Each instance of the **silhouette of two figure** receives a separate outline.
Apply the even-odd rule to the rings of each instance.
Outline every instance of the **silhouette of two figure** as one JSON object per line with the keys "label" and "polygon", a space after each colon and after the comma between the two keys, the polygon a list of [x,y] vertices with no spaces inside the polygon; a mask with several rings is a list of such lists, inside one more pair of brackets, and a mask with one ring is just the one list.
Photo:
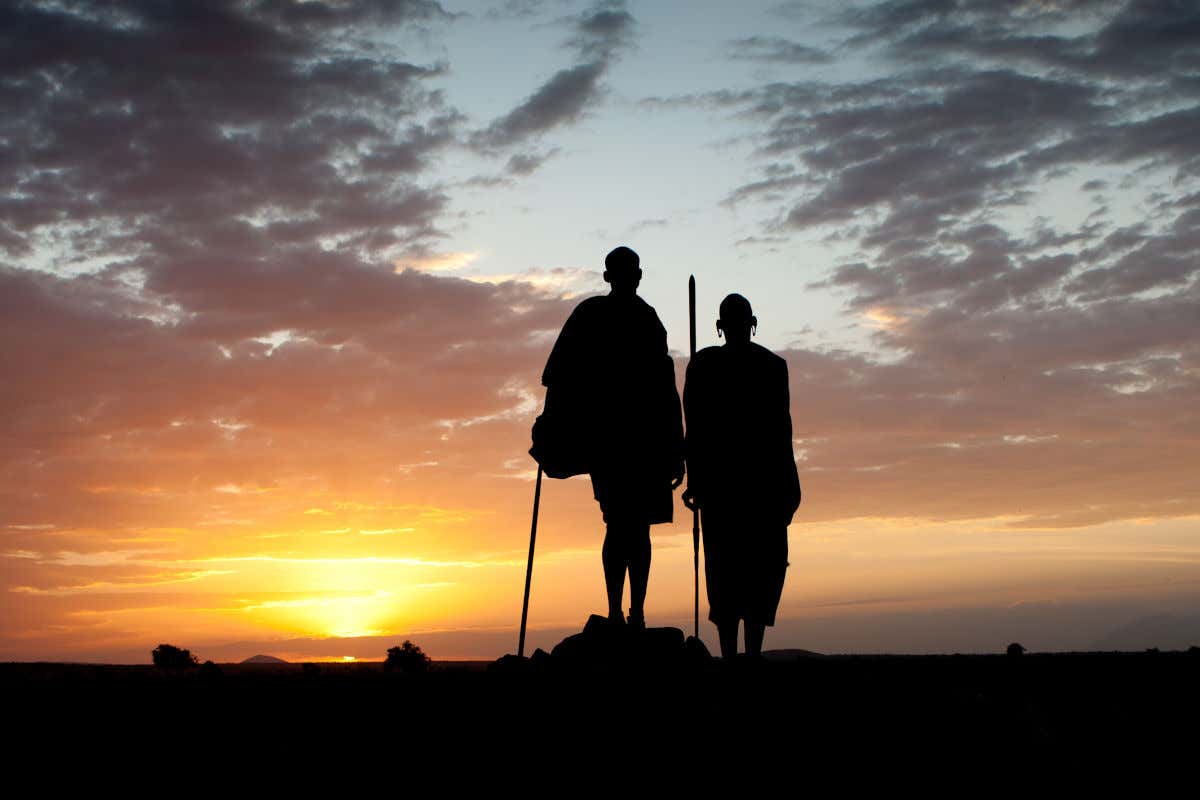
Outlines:
{"label": "silhouette of two figure", "polygon": [[[555,342],[541,379],[547,390],[545,409],[534,425],[532,454],[550,478],[588,473],[607,528],[602,552],[610,622],[623,624],[622,601],[626,571],[630,581],[629,625],[644,628],[644,603],[651,559],[649,525],[673,521],[673,490],[682,484],[685,464],[683,417],[664,328],[653,308],[636,294],[642,275],[637,253],[620,246],[606,256],[604,278],[611,288],[609,294],[586,299],[574,309]],[[686,460],[689,479],[684,499],[689,508],[699,508],[703,525],[709,617],[718,627],[723,657],[735,655],[738,620],[745,620],[747,652],[760,653],[765,626],[773,624],[787,565],[787,527],[800,501],[800,488],[792,452],[787,369],[784,360],[749,340],[757,323],[744,297],[730,294],[721,305],[718,333],[726,337],[726,345],[700,351],[688,368],[683,403],[687,418]]]}

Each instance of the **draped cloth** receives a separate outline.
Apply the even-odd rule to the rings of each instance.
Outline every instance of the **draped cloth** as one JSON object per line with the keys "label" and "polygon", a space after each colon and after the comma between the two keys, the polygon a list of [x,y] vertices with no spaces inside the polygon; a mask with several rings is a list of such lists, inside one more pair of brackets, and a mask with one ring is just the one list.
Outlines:
{"label": "draped cloth", "polygon": [[683,400],[687,428],[686,451],[689,490],[701,506],[710,621],[720,624],[740,620],[773,626],[787,567],[787,528],[800,503],[801,491],[793,453],[787,366],[784,360],[752,341],[744,345],[705,348],[696,354],[687,370]]}
{"label": "draped cloth", "polygon": [[541,378],[547,392],[545,411],[535,426],[533,454],[552,477],[587,472],[606,521],[622,520],[654,523],[671,522],[673,514],[671,479],[682,471],[683,455],[682,417],[673,364],[667,350],[666,331],[653,308],[639,297],[623,298],[605,295],[588,298],[576,307],[559,333]]}

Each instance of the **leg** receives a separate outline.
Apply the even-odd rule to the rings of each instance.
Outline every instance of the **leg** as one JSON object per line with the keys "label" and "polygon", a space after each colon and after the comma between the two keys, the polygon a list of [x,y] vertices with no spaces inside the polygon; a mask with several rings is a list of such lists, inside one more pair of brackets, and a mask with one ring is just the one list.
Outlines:
{"label": "leg", "polygon": [[651,557],[651,546],[649,532],[649,523],[641,522],[630,525],[628,544],[628,564],[630,583],[630,617],[644,621],[644,602],[646,597]]}
{"label": "leg", "polygon": [[623,619],[622,607],[625,573],[629,565],[628,546],[626,533],[620,523],[609,522],[607,528],[602,550],[602,557],[608,601],[610,619]]}
{"label": "leg", "polygon": [[746,653],[755,656],[761,655],[763,641],[765,633],[765,624],[753,623],[747,620],[744,629]]}
{"label": "leg", "polygon": [[731,622],[723,623],[717,623],[722,660],[732,660],[737,653],[737,640],[738,622],[736,619]]}

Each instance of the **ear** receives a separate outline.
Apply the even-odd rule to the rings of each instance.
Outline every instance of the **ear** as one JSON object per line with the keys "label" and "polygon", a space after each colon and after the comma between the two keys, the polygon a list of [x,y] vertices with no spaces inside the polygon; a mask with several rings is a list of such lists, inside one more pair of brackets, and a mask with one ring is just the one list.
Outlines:
{"label": "ear", "polygon": [[758,323],[757,319],[755,316],[751,316],[750,321],[750,323],[751,327],[756,328]]}
{"label": "ear", "polygon": [[640,282],[643,275],[643,273],[640,267],[634,269],[634,277],[635,281]]}
{"label": "ear", "polygon": [[610,274],[606,269],[603,273],[603,278],[604,282],[609,283],[611,283]]}

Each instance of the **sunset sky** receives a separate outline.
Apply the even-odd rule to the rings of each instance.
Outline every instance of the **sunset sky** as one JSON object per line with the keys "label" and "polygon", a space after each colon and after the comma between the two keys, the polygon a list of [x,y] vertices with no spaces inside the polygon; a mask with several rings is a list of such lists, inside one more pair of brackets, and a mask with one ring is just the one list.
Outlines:
{"label": "sunset sky", "polygon": [[[220,662],[267,652],[287,659],[375,659],[407,637],[437,658],[494,658],[516,649],[535,466],[526,451],[543,394],[538,378],[559,327],[581,298],[600,291],[603,255],[623,243],[642,255],[642,293],[667,326],[680,389],[687,358],[687,276],[697,276],[700,346],[716,344],[716,304],[731,290],[748,296],[759,319],[757,341],[787,358],[803,503],[789,532],[791,566],[770,647],[833,652],[996,652],[1015,640],[1034,650],[1200,646],[1200,5],[1188,0],[895,0],[880,3],[345,0],[3,3],[0,29],[0,660],[144,661],[164,641]],[[603,525],[586,478],[545,483],[530,615],[530,648],[550,646],[606,606],[599,558]],[[677,501],[676,524],[654,527],[647,624],[691,628],[691,517]]]}

